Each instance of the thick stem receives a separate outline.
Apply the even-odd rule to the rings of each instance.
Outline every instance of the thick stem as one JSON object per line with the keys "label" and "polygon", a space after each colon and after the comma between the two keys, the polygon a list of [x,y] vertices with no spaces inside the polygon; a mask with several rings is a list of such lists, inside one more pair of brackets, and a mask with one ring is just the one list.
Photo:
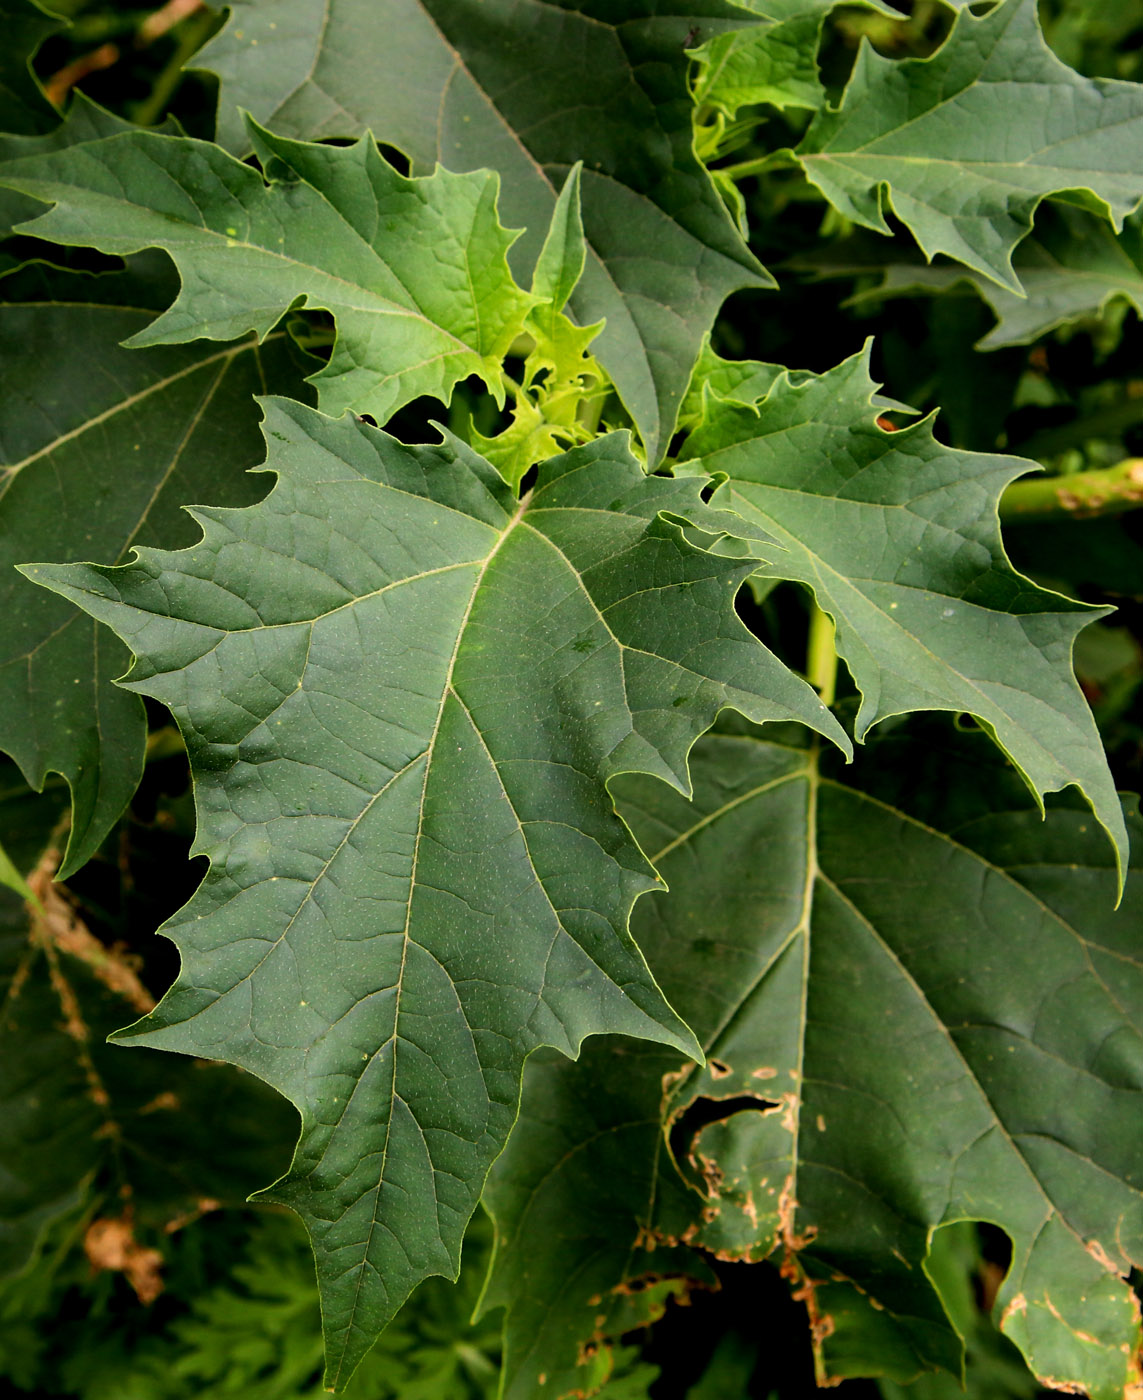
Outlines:
{"label": "thick stem", "polygon": [[833,704],[836,693],[838,658],[835,642],[835,626],[832,619],[813,601],[807,647],[807,677],[810,683],[819,693],[823,702],[827,707]]}
{"label": "thick stem", "polygon": [[1140,507],[1143,503],[1143,458],[1129,458],[1111,467],[1055,476],[1025,477],[1010,484],[1001,497],[1000,514],[1003,520],[1012,521],[1112,514]]}

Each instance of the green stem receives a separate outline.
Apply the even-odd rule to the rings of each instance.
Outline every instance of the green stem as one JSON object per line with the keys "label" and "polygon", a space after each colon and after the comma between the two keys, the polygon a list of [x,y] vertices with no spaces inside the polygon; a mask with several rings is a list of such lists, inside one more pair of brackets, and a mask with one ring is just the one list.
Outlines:
{"label": "green stem", "polygon": [[782,159],[784,152],[773,152],[766,155],[724,166],[717,167],[712,173],[726,178],[734,182],[783,166],[792,166],[796,164],[792,159]]}
{"label": "green stem", "polygon": [[219,26],[219,15],[216,11],[205,10],[186,20],[180,41],[175,53],[158,77],[149,95],[137,104],[134,111],[134,121],[141,126],[152,126],[158,122],[182,79],[186,64]]}
{"label": "green stem", "polygon": [[838,656],[835,643],[835,626],[832,619],[813,601],[807,649],[807,679],[819,693],[823,702],[828,708],[835,700],[838,663]]}
{"label": "green stem", "polygon": [[1055,476],[1026,477],[1011,483],[1003,494],[1000,504],[1001,519],[1009,521],[1115,514],[1143,506],[1143,458],[1129,458],[1111,467]]}

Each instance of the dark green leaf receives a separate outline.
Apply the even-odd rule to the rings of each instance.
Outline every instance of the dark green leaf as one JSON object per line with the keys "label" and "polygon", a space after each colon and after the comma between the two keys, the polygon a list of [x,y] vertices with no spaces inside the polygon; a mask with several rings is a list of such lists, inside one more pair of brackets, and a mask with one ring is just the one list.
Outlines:
{"label": "dark green leaf", "polygon": [[1101,313],[1114,298],[1122,298],[1137,309],[1143,308],[1143,255],[1138,218],[1130,218],[1119,236],[1101,219],[1087,211],[1048,202],[1037,213],[1035,231],[1017,247],[1012,263],[1025,295],[1020,295],[969,269],[946,263],[930,266],[910,251],[867,235],[823,249],[819,254],[791,260],[790,266],[826,276],[858,276],[872,274],[879,279],[874,286],[862,289],[854,298],[855,303],[893,296],[943,292],[962,282],[974,287],[996,314],[997,323],[978,344],[982,350],[1027,343],[1068,322]]}
{"label": "dark green leaf", "polygon": [[785,548],[759,569],[764,577],[795,580],[809,587],[837,627],[837,645],[863,696],[855,727],[859,741],[877,723],[892,715],[927,709],[963,710],[979,719],[1016,763],[1037,795],[1074,784],[1085,794],[1124,861],[1127,844],[1120,807],[1091,714],[1071,670],[1071,648],[1076,633],[1100,613],[1035,585],[1014,572],[1003,551],[996,512],[999,493],[1029,465],[1017,459],[949,450],[935,441],[929,420],[890,433],[877,426],[866,355],[858,355],[823,376],[780,376],[756,407],[707,395],[704,419],[683,445],[681,471],[724,472],[730,480],[717,495],[758,529],[777,538]]}
{"label": "dark green leaf", "polygon": [[170,279],[139,271],[97,277],[64,273],[39,265],[0,279],[0,366],[7,411],[0,435],[0,606],[8,620],[0,647],[0,742],[37,790],[51,771],[61,773],[72,788],[74,808],[63,875],[68,875],[90,857],[124,809],[141,776],[146,726],[141,701],[110,684],[128,668],[128,650],[74,607],[23,580],[11,566],[47,555],[57,560],[123,559],[134,544],[183,543],[196,533],[180,507],[206,498],[236,505],[253,501],[263,488],[245,472],[260,459],[262,447],[252,395],[270,388],[305,393],[281,335],[260,349],[251,343],[140,350],[121,349],[119,342],[143,329],[170,295]]}
{"label": "dark green leaf", "polygon": [[190,751],[201,823],[197,846],[213,863],[199,894],[165,928],[183,952],[182,976],[155,1013],[120,1038],[231,1061],[258,1073],[300,1107],[304,1127],[291,1173],[267,1194],[305,1217],[318,1253],[331,1382],[343,1383],[414,1284],[429,1273],[455,1274],[461,1235],[514,1118],[523,1059],[539,1044],[575,1054],[585,1035],[612,1029],[694,1051],[693,1037],[663,999],[626,929],[631,901],[656,884],[653,871],[612,812],[605,785],[616,772],[644,770],[685,789],[688,748],[726,705],[760,718],[799,716],[844,743],[843,732],[815,695],[751,637],[732,610],[733,593],[754,564],[700,548],[740,521],[702,505],[699,482],[646,478],[618,433],[541,464],[535,489],[519,503],[489,464],[459,443],[413,448],[351,419],[332,421],[287,400],[269,400],[266,429],[278,485],[252,510],[196,510],[205,539],[181,554],[146,549],[124,569],[40,565],[26,571],[110,624],[138,656],[127,688],[159,698],[174,711]]}
{"label": "dark green leaf", "polygon": [[[661,785],[630,778],[617,785],[628,820],[669,881],[671,894],[637,904],[632,928],[675,1005],[688,1016],[708,1055],[701,1070],[660,1049],[600,1041],[574,1066],[537,1061],[529,1070],[520,1122],[489,1184],[499,1243],[489,1300],[508,1304],[508,1395],[558,1396],[587,1374],[576,1354],[586,1337],[616,1335],[610,1321],[621,1298],[648,1279],[703,1270],[704,1252],[750,1261],[774,1254],[808,1303],[823,1376],[884,1375],[903,1382],[937,1368],[960,1373],[959,1294],[945,1296],[931,1233],[958,1220],[990,1220],[1011,1236],[1014,1258],[997,1303],[1004,1328],[1046,1383],[1084,1390],[1098,1400],[1122,1400],[1138,1341],[1138,1315],[1123,1275],[1143,1257],[1140,1093],[1143,1088],[1143,980],[1137,938],[1143,907],[1143,864],[1137,856],[1123,908],[1112,912],[1115,879],[1106,847],[1085,812],[1068,805],[1040,818],[982,735],[958,736],[932,720],[914,740],[899,732],[876,743],[854,777],[824,772],[813,747],[767,741],[739,724],[695,747],[693,806]],[[551,1240],[551,1257],[535,1262],[535,1239]]]}
{"label": "dark green leaf", "polygon": [[66,21],[46,12],[29,0],[0,0],[0,31],[5,36],[0,51],[0,132],[27,135],[40,134],[56,124],[59,115],[46,97],[31,68],[31,61],[39,47],[47,37],[65,27]]}

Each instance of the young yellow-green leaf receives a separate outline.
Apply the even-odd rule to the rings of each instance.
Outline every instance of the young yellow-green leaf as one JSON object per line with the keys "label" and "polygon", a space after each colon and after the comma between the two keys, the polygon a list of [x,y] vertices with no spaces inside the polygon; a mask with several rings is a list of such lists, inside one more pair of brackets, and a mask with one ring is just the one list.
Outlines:
{"label": "young yellow-green leaf", "polygon": [[317,1251],[332,1384],[342,1384],[413,1286],[428,1273],[455,1274],[463,1230],[515,1117],[523,1059],[539,1044],[576,1054],[584,1036],[609,1030],[665,1041],[684,1056],[697,1050],[691,1033],[665,1002],[626,928],[631,902],[657,880],[612,809],[605,783],[620,771],[650,772],[685,790],[688,749],[725,706],[762,718],[801,717],[845,745],[844,733],[809,688],[752,638],[733,611],[733,593],[755,562],[701,547],[741,521],[702,504],[699,482],[646,477],[619,432],[542,464],[534,490],[519,502],[489,464],[459,442],[413,448],[350,418],[333,421],[287,400],[269,400],[266,429],[277,486],[251,509],[197,511],[203,542],[180,553],[140,550],[137,563],[118,569],[41,565],[25,571],[110,624],[138,657],[127,687],[162,700],[174,711],[190,752],[200,823],[196,849],[212,860],[200,892],[164,929],[182,951],[182,975],[156,1011],[121,1039],[241,1063],[298,1105],[304,1126],[292,1170],[267,1194],[305,1217]]}
{"label": "young yellow-green leaf", "polygon": [[526,229],[510,257],[520,285],[527,285],[568,170],[580,160],[587,266],[570,304],[580,325],[606,321],[597,352],[637,424],[652,462],[665,452],[699,343],[725,297],[738,288],[774,285],[740,237],[693,149],[693,102],[688,86],[689,46],[742,26],[749,16],[724,0],[403,0],[234,0],[228,25],[199,58],[220,77],[219,140],[240,155],[250,147],[239,108],[292,137],[353,137],[368,129],[406,153],[420,171],[494,168],[502,176],[501,207],[506,223]]}
{"label": "young yellow-green leaf", "polygon": [[89,277],[33,265],[0,280],[0,368],[6,411],[0,434],[0,609],[7,620],[0,641],[0,748],[15,758],[29,784],[41,790],[48,773],[60,772],[72,790],[73,810],[62,874],[65,878],[92,856],[131,798],[142,771],[147,724],[141,700],[111,684],[129,665],[129,652],[71,604],[23,580],[13,566],[48,555],[59,561],[126,557],[133,544],[184,544],[196,535],[181,506],[203,498],[236,506],[254,500],[263,487],[246,471],[261,459],[262,443],[253,395],[271,389],[299,396],[308,393],[281,335],[259,348],[255,343],[129,350],[118,343],[142,330],[173,293],[167,270],[140,265],[125,273]]}
{"label": "young yellow-green leaf", "polygon": [[383,160],[370,136],[345,149],[284,140],[251,126],[269,181],[213,144],[135,130],[58,151],[19,156],[0,165],[0,182],[56,206],[23,230],[59,242],[123,254],[154,246],[168,251],[182,276],[182,291],[165,313],[129,341],[135,347],[202,339],[227,340],[253,331],[263,338],[293,304],[324,308],[335,316],[339,333],[329,362],[314,378],[323,408],[335,414],[349,409],[385,420],[400,406],[425,393],[447,400],[456,381],[477,373],[498,393],[500,360],[520,331],[532,300],[513,283],[505,256],[513,237],[500,226],[496,211],[497,176],[487,172],[456,176],[442,170],[424,178],[408,180]]}
{"label": "young yellow-green leaf", "polygon": [[635,777],[615,785],[625,817],[670,884],[670,895],[639,902],[631,927],[667,993],[693,1026],[708,1057],[702,1069],[656,1048],[596,1042],[574,1066],[539,1060],[528,1069],[520,1121],[485,1196],[497,1223],[497,1254],[486,1302],[507,1304],[506,1394],[516,1400],[561,1396],[590,1377],[583,1343],[620,1332],[625,1300],[650,1281],[702,1277],[709,1255],[751,1261],[774,1257],[808,1303],[822,1379],[871,1374],[906,1382],[929,1370],[960,1371],[962,1347],[931,1251],[933,1231],[960,1220],[988,1220],[1009,1234],[1014,1251],[995,1314],[1044,1383],[1120,1400],[1133,1377],[1140,1322],[1125,1275],[1143,1259],[1143,981],[1137,932],[1143,909],[1143,866],[1137,854],[1123,907],[1113,912],[1114,875],[1107,847],[1078,803],[1040,815],[983,735],[957,735],[946,720],[876,740],[855,771],[835,772],[794,734],[778,743],[739,723],[701,741],[693,754],[694,802]]}
{"label": "young yellow-green leaf", "polygon": [[1035,0],[1004,0],[981,18],[961,11],[945,44],[930,59],[890,60],[864,45],[839,107],[819,112],[795,154],[807,176],[841,213],[865,226],[887,234],[886,209],[891,209],[911,231],[928,258],[943,252],[1019,294],[1021,288],[1011,265],[1012,250],[1031,228],[1035,208],[1045,196],[1066,191],[1077,202],[1107,214],[1117,228],[1143,195],[1143,171],[1135,152],[1143,133],[1143,85],[1078,76],[1049,51],[1039,29]]}
{"label": "young yellow-green leaf", "polygon": [[713,36],[691,52],[698,66],[693,88],[696,105],[711,107],[733,120],[741,107],[768,103],[780,108],[816,109],[824,103],[826,94],[818,72],[817,59],[823,23],[836,0],[744,0],[743,7],[757,13],[756,23],[740,30]]}
{"label": "young yellow-green leaf", "polygon": [[1074,635],[1102,613],[1037,586],[1014,571],[1003,550],[995,506],[1005,485],[1029,466],[1019,459],[947,449],[935,440],[929,420],[890,433],[877,426],[866,352],[824,375],[779,376],[755,406],[707,395],[704,418],[682,447],[680,472],[725,473],[729,480],[716,496],[785,547],[758,569],[764,577],[797,581],[809,587],[837,626],[836,643],[861,693],[857,738],[888,716],[919,710],[959,710],[977,717],[1017,765],[1036,795],[1074,785],[1082,791],[1125,862],[1127,842],[1119,803],[1092,716],[1071,670]]}

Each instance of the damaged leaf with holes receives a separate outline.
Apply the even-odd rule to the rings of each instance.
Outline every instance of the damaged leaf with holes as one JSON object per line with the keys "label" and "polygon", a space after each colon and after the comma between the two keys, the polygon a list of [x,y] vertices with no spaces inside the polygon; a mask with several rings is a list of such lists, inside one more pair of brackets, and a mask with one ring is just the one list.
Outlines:
{"label": "damaged leaf with holes", "polygon": [[[1012,1262],[996,1301],[996,1319],[1043,1382],[1113,1400],[1134,1382],[1140,1320],[1126,1277],[1143,1259],[1143,1178],[1137,1146],[1143,1048],[1143,977],[1137,941],[1143,888],[1136,855],[1123,906],[1114,912],[1112,855],[1080,804],[1057,803],[1043,825],[1014,773],[999,762],[986,737],[932,721],[917,739],[887,734],[852,771],[826,758],[802,735],[727,724],[695,748],[693,804],[657,784],[626,777],[618,786],[622,811],[671,888],[637,904],[632,926],[666,992],[701,1038],[707,1064],[689,1064],[661,1049],[597,1041],[576,1066],[538,1060],[528,1073],[520,1124],[494,1171],[487,1200],[498,1226],[498,1249],[487,1301],[507,1306],[509,1396],[561,1396],[606,1368],[598,1347],[631,1325],[627,1296],[642,1281],[663,1297],[710,1281],[709,1260],[773,1261],[809,1308],[821,1381],[868,1374],[906,1383],[927,1372],[961,1371],[963,1343],[929,1257],[935,1229],[960,1221],[989,1221],[1011,1239]],[[541,1236],[554,1244],[538,1259],[530,1242]]]}

